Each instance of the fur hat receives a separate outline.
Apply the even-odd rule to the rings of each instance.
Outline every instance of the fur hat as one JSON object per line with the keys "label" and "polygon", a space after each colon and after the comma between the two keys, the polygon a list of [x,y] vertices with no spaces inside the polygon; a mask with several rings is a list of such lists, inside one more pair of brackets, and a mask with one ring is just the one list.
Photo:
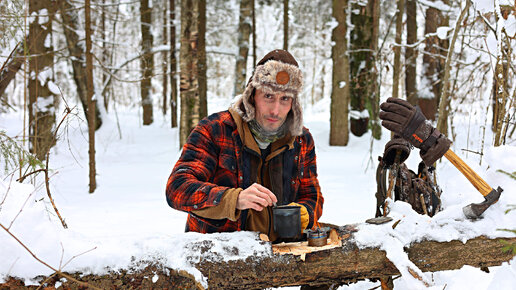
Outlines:
{"label": "fur hat", "polygon": [[254,94],[256,89],[269,93],[283,92],[285,95],[293,98],[291,111],[288,114],[286,122],[287,129],[292,136],[298,136],[302,134],[303,123],[302,110],[299,100],[298,95],[301,91],[303,84],[303,78],[297,62],[291,54],[285,50],[273,50],[263,57],[258,63],[242,95],[241,94],[233,105],[233,107],[246,122],[252,121],[255,117]]}

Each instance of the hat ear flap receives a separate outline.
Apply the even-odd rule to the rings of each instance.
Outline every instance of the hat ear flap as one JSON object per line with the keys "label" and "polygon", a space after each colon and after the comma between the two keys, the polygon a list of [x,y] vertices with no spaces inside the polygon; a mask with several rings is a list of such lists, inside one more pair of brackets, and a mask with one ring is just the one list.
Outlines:
{"label": "hat ear flap", "polygon": [[255,117],[255,113],[254,100],[252,100],[253,96],[254,87],[252,85],[248,84],[242,95],[241,95],[232,107],[242,118],[244,121],[248,122],[254,119]]}

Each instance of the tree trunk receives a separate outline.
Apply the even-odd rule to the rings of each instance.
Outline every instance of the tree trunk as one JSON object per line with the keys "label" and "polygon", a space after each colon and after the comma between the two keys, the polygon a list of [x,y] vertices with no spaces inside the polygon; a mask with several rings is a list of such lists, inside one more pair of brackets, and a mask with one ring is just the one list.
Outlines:
{"label": "tree trunk", "polygon": [[[271,253],[281,245],[271,245],[270,255],[254,255],[249,257],[225,261],[224,256],[232,256],[239,252],[241,246],[230,240],[214,242],[212,235],[206,234],[207,239],[199,238],[188,247],[201,251],[205,257],[222,257],[217,259],[203,258],[192,265],[206,278],[209,289],[262,289],[267,288],[306,285],[317,287],[323,285],[340,285],[352,283],[367,279],[376,279],[400,274],[394,264],[386,257],[386,253],[378,248],[360,248],[349,235],[341,232],[342,246],[307,253],[302,260],[301,255]],[[516,255],[502,250],[504,245],[501,241],[516,243],[516,238],[501,238],[491,239],[484,237],[478,237],[464,242],[457,240],[446,242],[426,241],[414,243],[404,249],[408,259],[424,272],[431,272],[460,269],[464,266],[483,267],[497,266],[512,259]],[[137,261],[138,270],[127,270],[112,271],[102,276],[89,274],[71,273],[70,275],[79,280],[102,289],[115,288],[136,288],[203,289],[202,285],[189,273],[167,268],[157,262]],[[69,279],[63,279],[57,274],[52,279],[38,278],[47,282],[46,287],[54,286],[57,281],[65,288],[79,286]],[[23,287],[23,281],[11,278],[5,283],[0,285],[0,287]],[[256,243],[264,243],[256,236]]]}
{"label": "tree trunk", "polygon": [[505,144],[505,134],[501,131],[504,126],[504,121],[508,121],[510,120],[505,118],[506,112],[506,106],[509,93],[508,90],[508,82],[509,76],[508,71],[508,67],[511,62],[509,57],[510,43],[508,39],[503,37],[508,35],[505,32],[505,28],[499,25],[502,18],[502,12],[500,6],[499,1],[495,1],[495,19],[497,24],[496,26],[497,46],[495,70],[493,77],[494,78],[493,83],[494,88],[493,91],[493,122],[492,126],[495,134],[494,141],[494,146],[499,146]]}
{"label": "tree trunk", "polygon": [[253,68],[256,67],[257,60],[256,47],[256,27],[255,8],[255,0],[251,0],[252,4],[252,36],[253,42],[252,40],[253,64]]}
{"label": "tree trunk", "polygon": [[347,40],[347,24],[348,0],[333,0],[332,9],[332,16],[339,24],[332,30],[332,41],[335,43],[332,48],[333,71],[332,76],[331,108],[330,111],[330,145],[346,146],[349,139],[348,123],[349,107],[349,100],[350,96],[349,87],[350,80],[349,79],[350,72],[349,61],[347,50],[348,45]]}
{"label": "tree trunk", "polygon": [[[72,65],[74,82],[75,82],[77,88],[77,92],[87,120],[89,119],[88,113],[88,102],[87,85],[85,81],[86,77],[86,74],[84,41],[78,33],[82,30],[82,26],[79,22],[80,18],[79,17],[77,8],[68,0],[58,0],[58,5],[63,23],[63,31],[66,39],[67,47]],[[100,128],[102,124],[102,118],[96,102],[95,107],[96,129]]]}
{"label": "tree trunk", "polygon": [[151,32],[152,22],[152,7],[149,7],[149,0],[140,0],[140,13],[142,44],[142,56],[140,62],[142,73],[142,78],[140,82],[140,88],[143,113],[143,125],[149,125],[153,123],[153,108],[151,92],[152,86],[151,82],[154,64],[153,59],[153,55],[151,51],[153,44],[153,37]]}
{"label": "tree trunk", "polygon": [[288,46],[289,30],[288,32],[289,26],[289,16],[288,18],[289,10],[289,1],[287,0],[283,0],[283,30],[284,34],[283,41],[283,48],[284,50],[288,50]]}
{"label": "tree trunk", "polygon": [[29,132],[30,150],[39,160],[46,160],[46,154],[55,143],[55,141],[52,130],[55,123],[55,97],[55,85],[52,79],[52,74],[54,58],[51,35],[53,18],[55,13],[55,2],[51,0],[29,0],[29,15],[35,15],[35,20],[30,22],[29,27],[29,56],[29,79],[28,84],[29,90],[29,102],[28,106],[29,116]]}
{"label": "tree trunk", "polygon": [[399,82],[401,74],[401,47],[402,43],[401,42],[403,25],[403,20],[404,0],[397,0],[396,26],[396,30],[394,52],[393,76],[392,97],[397,98],[399,97]]}
{"label": "tree trunk", "polygon": [[[104,66],[106,66],[110,59],[108,46],[107,42],[106,23],[106,0],[102,0],[101,3],[102,5],[100,13],[101,13],[101,17],[100,24],[101,22],[100,32],[102,43],[102,61]],[[105,111],[108,112],[109,108],[109,91],[105,91],[103,94],[103,103]],[[105,84],[107,80],[107,73],[104,71],[102,71],[102,84]]]}
{"label": "tree trunk", "polygon": [[[436,120],[438,107],[440,101],[440,97],[442,84],[441,80],[444,75],[444,64],[449,42],[447,39],[443,40],[436,36],[428,36],[425,40],[425,45],[423,59],[423,90],[418,93],[418,103],[425,117],[430,120]],[[444,26],[448,26],[448,18],[443,15],[441,11],[433,7],[428,7],[426,10],[425,21],[425,35],[431,34],[437,32],[437,27]],[[449,3],[449,0],[445,0],[445,4]]]}
{"label": "tree trunk", "polygon": [[207,21],[206,16],[206,0],[198,0],[196,4],[198,7],[198,34],[198,48],[197,52],[198,58],[197,62],[199,81],[199,95],[200,101],[199,116],[199,120],[200,120],[208,115],[207,106],[207,70],[206,47],[205,41],[206,33],[206,25]]}
{"label": "tree trunk", "polygon": [[251,30],[251,11],[252,9],[251,4],[251,0],[240,0],[240,12],[239,16],[238,37],[238,51],[236,63],[235,75],[234,96],[242,94],[245,88],[247,79],[246,80],[246,75],[247,61],[250,43],[249,42]]}
{"label": "tree trunk", "polygon": [[206,20],[205,15],[205,1],[181,0],[181,37],[180,60],[180,84],[181,104],[180,137],[180,146],[182,147],[186,141],[191,131],[206,114],[206,63],[204,37]]}
{"label": "tree trunk", "polygon": [[11,55],[10,59],[5,60],[9,62],[4,66],[2,71],[0,71],[0,96],[2,96],[10,82],[15,78],[16,74],[19,70],[25,61],[24,52],[24,42],[20,42]]}
{"label": "tree trunk", "polygon": [[407,0],[406,7],[406,12],[407,42],[407,46],[405,50],[405,86],[406,100],[413,105],[417,105],[418,100],[417,95],[418,95],[417,88],[417,49],[410,46],[417,42],[417,9],[416,0]]}
{"label": "tree trunk", "polygon": [[[167,110],[167,94],[168,96],[167,87],[168,83],[167,68],[167,52],[163,50],[162,55],[163,58],[162,63],[162,97],[163,101],[162,106],[162,110],[163,116],[166,116]],[[167,44],[167,38],[168,36],[167,31],[168,19],[167,6],[167,2],[163,0],[162,4],[163,4],[162,11],[163,9],[163,15],[162,19],[163,19],[162,39],[162,43],[165,47]]]}
{"label": "tree trunk", "polygon": [[93,193],[96,188],[96,176],[95,153],[95,106],[96,102],[93,98],[94,93],[93,74],[93,66],[91,26],[90,4],[90,0],[85,0],[85,30],[86,52],[86,79],[87,87],[88,109],[87,113],[88,117],[89,155],[89,193]]}
{"label": "tree trunk", "polygon": [[177,71],[176,46],[176,37],[175,14],[175,0],[169,0],[170,18],[169,16],[170,36],[170,78],[171,94],[170,98],[171,122],[171,127],[175,129],[178,125],[177,118],[177,101],[178,97],[177,84]]}
{"label": "tree trunk", "polygon": [[350,72],[350,99],[351,104],[350,125],[351,132],[357,136],[361,136],[367,132],[371,119],[371,128],[373,128],[373,136],[379,140],[382,131],[378,120],[378,104],[379,100],[376,67],[376,53],[378,40],[379,16],[377,15],[379,7],[379,0],[369,0],[366,6],[361,2],[356,2],[352,5],[352,9],[357,12],[351,14],[351,21],[354,26],[350,36],[351,41],[350,46],[349,60]]}
{"label": "tree trunk", "polygon": [[448,120],[450,100],[451,96],[449,94],[450,81],[449,79],[451,67],[452,57],[455,43],[465,15],[471,5],[471,1],[467,1],[464,8],[459,16],[455,25],[454,31],[448,52],[444,69],[444,75],[442,79],[442,87],[439,105],[439,117],[437,123],[437,129],[444,134],[447,135],[448,129]]}

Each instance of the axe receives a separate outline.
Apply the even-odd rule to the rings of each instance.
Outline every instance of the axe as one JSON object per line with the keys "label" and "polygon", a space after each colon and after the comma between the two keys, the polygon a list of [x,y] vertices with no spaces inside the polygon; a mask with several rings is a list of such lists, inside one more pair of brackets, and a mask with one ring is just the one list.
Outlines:
{"label": "axe", "polygon": [[503,189],[499,187],[495,190],[491,187],[462,160],[450,149],[451,141],[428,122],[419,108],[402,99],[392,97],[380,105],[381,111],[378,116],[382,121],[382,126],[389,130],[398,134],[414,146],[420,149],[420,154],[425,164],[430,165],[434,163],[444,155],[472,184],[486,199],[481,203],[475,204],[471,204],[463,208],[463,212],[467,218],[474,219],[479,218],[488,207],[497,202]]}
{"label": "axe", "polygon": [[473,203],[464,207],[463,211],[466,217],[470,219],[476,219],[480,217],[487,208],[498,201],[503,190],[500,186],[496,190],[492,188],[475,172],[459,157],[449,148],[444,155],[470,182],[485,198],[484,202],[478,203]]}

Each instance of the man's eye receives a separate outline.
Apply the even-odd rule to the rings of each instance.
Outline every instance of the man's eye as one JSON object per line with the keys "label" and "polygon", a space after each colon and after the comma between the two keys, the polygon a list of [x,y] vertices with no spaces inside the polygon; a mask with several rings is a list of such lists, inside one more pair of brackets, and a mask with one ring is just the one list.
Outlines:
{"label": "man's eye", "polygon": [[265,98],[267,99],[271,99],[272,97],[272,95],[270,94],[265,94]]}
{"label": "man's eye", "polygon": [[289,101],[290,98],[286,96],[285,96],[280,99],[283,101]]}

